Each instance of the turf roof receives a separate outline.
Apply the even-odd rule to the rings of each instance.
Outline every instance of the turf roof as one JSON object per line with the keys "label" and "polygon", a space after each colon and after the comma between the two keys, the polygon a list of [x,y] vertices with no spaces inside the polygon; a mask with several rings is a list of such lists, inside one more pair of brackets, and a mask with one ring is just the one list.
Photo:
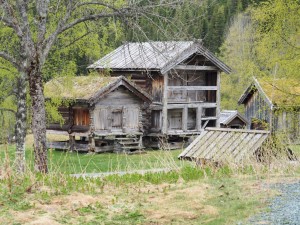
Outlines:
{"label": "turf roof", "polygon": [[259,84],[269,99],[274,105],[283,106],[287,105],[288,106],[296,105],[300,106],[300,81],[298,80],[287,78],[279,78],[275,79],[269,78],[262,78],[257,80]]}
{"label": "turf roof", "polygon": [[109,76],[105,77],[95,76],[78,76],[74,77],[60,77],[53,79],[45,84],[44,91],[46,98],[55,98],[76,99],[87,100],[91,98],[95,93],[95,92],[119,79],[119,77],[111,77]]}

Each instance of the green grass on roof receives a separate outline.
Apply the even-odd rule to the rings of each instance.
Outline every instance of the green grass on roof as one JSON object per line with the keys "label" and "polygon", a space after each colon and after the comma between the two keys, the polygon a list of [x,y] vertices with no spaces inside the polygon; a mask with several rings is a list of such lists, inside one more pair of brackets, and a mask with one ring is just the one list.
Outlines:
{"label": "green grass on roof", "polygon": [[91,97],[98,91],[102,88],[106,86],[110,83],[112,83],[118,79],[118,77],[100,76],[79,76],[75,77],[59,77],[52,80],[46,83],[44,89],[44,93],[46,98],[55,98],[78,99],[82,99],[87,100]]}
{"label": "green grass on roof", "polygon": [[259,83],[264,91],[268,97],[272,102],[274,104],[281,106],[287,105],[288,106],[296,105],[300,105],[300,81],[294,79],[286,78],[278,78],[274,79],[270,78],[265,78],[261,79],[258,79]]}

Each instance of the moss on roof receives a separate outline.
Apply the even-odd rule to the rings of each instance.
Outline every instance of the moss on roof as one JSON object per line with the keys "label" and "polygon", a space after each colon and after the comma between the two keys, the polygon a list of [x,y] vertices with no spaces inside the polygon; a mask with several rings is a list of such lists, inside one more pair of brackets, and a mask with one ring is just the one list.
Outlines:
{"label": "moss on roof", "polygon": [[295,105],[299,106],[300,104],[300,81],[295,79],[287,78],[279,78],[275,79],[269,78],[260,78],[262,79],[258,79],[258,81],[263,90],[272,103],[277,105],[280,106],[291,106]]}
{"label": "moss on roof", "polygon": [[98,91],[102,88],[116,81],[120,77],[112,77],[106,76],[108,77],[92,76],[79,76],[75,77],[59,77],[52,80],[46,83],[44,89],[44,93],[46,98],[56,98],[77,99],[88,100]]}

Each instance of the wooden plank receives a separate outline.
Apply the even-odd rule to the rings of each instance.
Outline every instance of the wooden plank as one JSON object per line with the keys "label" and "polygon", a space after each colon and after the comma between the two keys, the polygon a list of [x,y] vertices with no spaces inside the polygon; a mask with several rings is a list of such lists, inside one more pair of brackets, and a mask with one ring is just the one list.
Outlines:
{"label": "wooden plank", "polygon": [[203,108],[212,108],[217,107],[216,103],[206,103],[200,102],[196,104],[197,103],[189,103],[185,102],[182,104],[174,103],[168,104],[167,107],[169,109],[184,108],[186,104],[188,107],[189,108],[196,108],[200,106]]}
{"label": "wooden plank", "polygon": [[220,71],[218,71],[217,74],[217,86],[216,101],[217,105],[216,114],[217,119],[216,123],[216,127],[220,127],[219,116],[220,118],[220,110],[221,94],[221,88],[220,90],[221,86],[220,84],[221,80]]}
{"label": "wooden plank", "polygon": [[231,131],[236,133],[239,132],[253,133],[262,134],[269,134],[270,132],[271,131],[259,130],[254,130],[238,129],[222,128],[218,128],[208,127],[210,128],[206,128],[205,130],[210,131],[227,131],[227,132]]}
{"label": "wooden plank", "polygon": [[246,152],[249,152],[261,137],[266,136],[263,134],[255,134],[257,135],[253,135],[251,139],[246,148],[242,149],[242,151],[238,152],[240,153],[236,155],[235,160],[238,162],[242,159]]}
{"label": "wooden plank", "polygon": [[202,138],[207,132],[208,131],[203,131],[185,150],[178,156],[178,158],[185,157],[190,157],[188,156],[189,154],[189,153],[194,147]]}
{"label": "wooden plank", "polygon": [[234,134],[233,132],[221,132],[225,134],[224,135],[214,147],[213,145],[209,155],[207,156],[209,159],[213,159],[214,157],[217,153],[217,152],[222,151],[222,150],[226,145],[228,141],[228,139],[232,138]]}
{"label": "wooden plank", "polygon": [[220,132],[220,135],[208,146],[206,150],[203,154],[203,158],[207,159],[211,159],[217,149],[220,149],[219,145],[220,147],[221,142],[226,134],[228,133],[225,132]]}
{"label": "wooden plank", "polygon": [[[220,132],[210,132],[213,134],[209,136],[205,141],[203,145],[198,145],[198,147],[204,150],[209,146],[211,142],[212,142],[219,136]],[[203,158],[203,151],[196,151],[193,155],[194,158]]]}
{"label": "wooden plank", "polygon": [[201,130],[202,122],[201,117],[202,119],[202,107],[200,106],[197,107],[196,123],[196,128],[199,132]]}
{"label": "wooden plank", "polygon": [[201,119],[202,121],[213,120],[217,120],[217,117],[202,117]]}
{"label": "wooden plank", "polygon": [[63,150],[67,150],[71,147],[70,146],[68,141],[54,141],[52,142],[47,142],[47,148],[56,149]]}
{"label": "wooden plank", "polygon": [[182,127],[183,131],[187,131],[188,116],[188,109],[186,105],[183,109],[182,116]]}
{"label": "wooden plank", "polygon": [[194,158],[194,153],[195,155],[198,150],[199,150],[199,146],[201,146],[205,144],[207,140],[211,137],[212,133],[213,132],[204,132],[206,131],[203,132],[204,134],[201,138],[197,143],[196,142],[194,146],[187,154],[187,156],[191,158]]}
{"label": "wooden plank", "polygon": [[225,150],[223,154],[222,156],[221,154],[220,160],[224,159],[225,157],[225,159],[231,161],[229,160],[233,160],[233,153],[236,148],[238,148],[238,147],[242,141],[248,134],[249,133],[239,133],[241,134],[236,134],[237,136],[236,141],[235,139],[234,143],[227,148]]}
{"label": "wooden plank", "polygon": [[241,133],[235,133],[231,132],[226,134],[233,134],[231,135],[226,135],[224,138],[226,143],[224,144],[222,148],[221,148],[217,151],[216,152],[212,157],[213,160],[216,161],[220,161],[220,159],[222,159],[224,155],[227,151],[228,148],[230,148],[230,146],[234,145],[234,144],[239,137],[240,137]]}
{"label": "wooden plank", "polygon": [[163,98],[163,106],[162,115],[163,121],[162,132],[163,134],[167,134],[168,126],[168,121],[167,117],[168,111],[168,93],[167,89],[168,83],[168,73],[164,74],[164,81]]}
{"label": "wooden plank", "polygon": [[178,65],[173,68],[176,70],[194,70],[198,71],[197,70],[203,71],[207,70],[205,71],[217,71],[218,69],[217,67],[213,66],[204,66],[188,65]]}
{"label": "wooden plank", "polygon": [[168,86],[167,89],[169,91],[197,91],[214,90],[218,90],[218,87],[216,86]]}
{"label": "wooden plank", "polygon": [[237,147],[233,153],[233,157],[236,161],[237,154],[238,156],[243,150],[247,148],[248,145],[249,147],[249,142],[251,141],[255,134],[251,133],[247,133],[247,136],[243,139],[238,148]]}

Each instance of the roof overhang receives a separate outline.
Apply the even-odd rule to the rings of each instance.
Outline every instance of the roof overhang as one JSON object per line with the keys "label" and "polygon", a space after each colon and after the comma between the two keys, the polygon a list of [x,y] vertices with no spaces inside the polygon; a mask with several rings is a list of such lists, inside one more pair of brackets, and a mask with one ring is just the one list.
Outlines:
{"label": "roof overhang", "polygon": [[145,101],[149,103],[152,102],[152,97],[147,93],[142,90],[132,82],[127,79],[123,76],[120,76],[116,81],[104,87],[99,90],[88,100],[89,104],[95,104],[98,100],[99,99],[104,97],[104,96],[118,88],[118,87],[123,86],[138,97]]}
{"label": "roof overhang", "polygon": [[255,77],[253,77],[253,81],[248,87],[244,93],[243,93],[238,101],[238,104],[244,104],[248,101],[246,100],[257,91],[260,93],[265,101],[270,107],[272,109],[274,108],[274,104],[272,102],[266,94],[262,88],[258,81]]}

